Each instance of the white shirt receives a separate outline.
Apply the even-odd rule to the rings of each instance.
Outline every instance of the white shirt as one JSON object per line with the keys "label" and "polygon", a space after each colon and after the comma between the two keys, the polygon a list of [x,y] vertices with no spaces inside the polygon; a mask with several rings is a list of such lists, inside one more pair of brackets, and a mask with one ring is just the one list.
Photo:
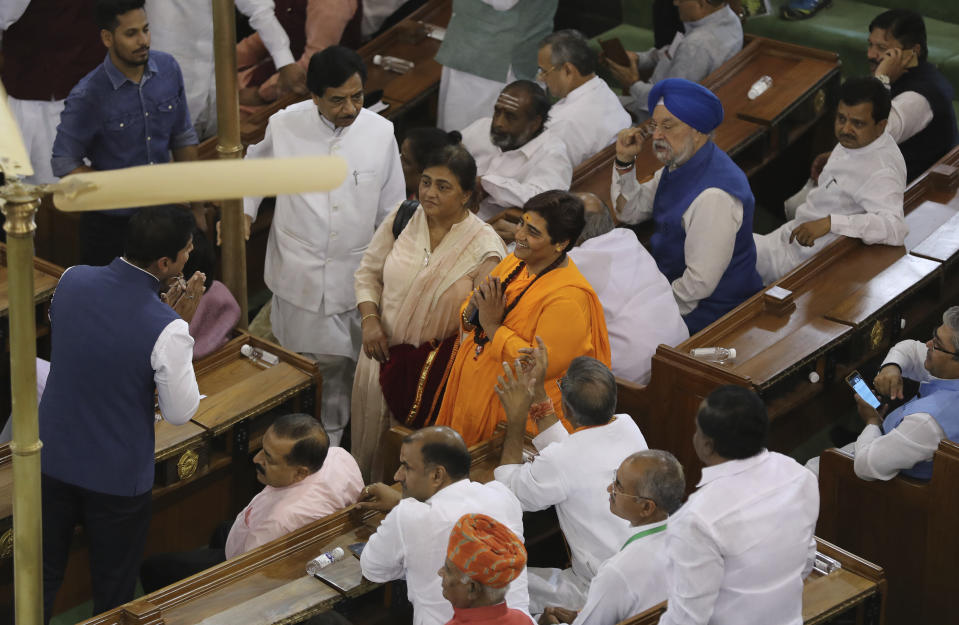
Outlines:
{"label": "white shirt", "polygon": [[628,522],[610,512],[607,489],[622,461],[631,454],[649,448],[638,427],[629,415],[619,414],[607,425],[585,428],[570,435],[559,421],[532,441],[540,452],[531,463],[501,465],[494,470],[495,479],[509,487],[521,503],[524,511],[535,511],[555,506],[560,525],[570,549],[573,572],[582,580],[592,580],[602,562],[618,552],[630,535]]}
{"label": "white shirt", "polygon": [[886,130],[899,145],[927,127],[933,118],[933,112],[927,99],[915,91],[905,91],[892,99]]}
{"label": "white shirt", "polygon": [[[686,315],[696,308],[699,302],[712,294],[721,279],[733,256],[736,236],[743,220],[743,207],[740,201],[728,193],[712,186],[706,189],[693,200],[683,215],[682,222],[686,234],[684,249],[686,267],[682,276],[672,282],[672,290],[681,314]],[[656,171],[652,179],[642,184],[638,182],[633,170],[620,175],[614,168],[610,194],[615,204],[620,194],[625,200],[622,210],[617,210],[619,220],[634,225],[652,217],[654,200],[663,168]]]}
{"label": "white shirt", "polygon": [[[213,14],[211,2],[194,0],[147,0],[145,6],[150,27],[152,48],[172,54],[180,66],[183,76],[189,110],[194,124],[211,109],[215,107],[215,81],[213,39]],[[235,0],[236,8],[249,18],[250,26],[257,30],[277,69],[294,62],[287,34],[276,18],[273,0]],[[216,131],[214,127],[206,130],[210,133]],[[215,110],[211,116],[215,120]]]}
{"label": "white shirt", "polygon": [[550,189],[568,190],[572,180],[572,167],[565,145],[559,137],[547,129],[519,148],[504,152],[490,141],[491,117],[479,119],[462,130],[462,143],[475,159],[477,167],[477,175],[482,178],[482,187],[489,196],[481,202],[478,217],[486,221],[508,207],[521,207],[532,197]]}
{"label": "white shirt", "polygon": [[765,450],[752,457],[703,468],[701,481],[686,503],[669,521],[666,539],[669,583],[668,610],[659,622],[664,625],[802,625],[802,582],[811,570],[815,557],[814,531],[819,511],[819,492],[815,476],[789,457]]}
{"label": "white shirt", "polygon": [[380,29],[384,22],[404,4],[407,0],[362,0],[362,9],[361,34],[364,39],[368,38],[374,33]]}
{"label": "white shirt", "polygon": [[[363,108],[351,126],[334,129],[332,124],[321,116],[311,100],[305,100],[276,113],[269,120],[263,141],[248,148],[246,158],[334,155],[343,157],[347,162],[349,173],[340,187],[331,191],[278,196],[267,248],[264,275],[266,283],[276,297],[309,314],[329,317],[354,310],[356,303],[353,276],[378,225],[405,197],[405,187],[392,122]],[[301,345],[283,345],[297,351],[338,355],[339,350],[326,351],[326,337],[303,337]],[[255,219],[261,198],[244,198],[244,212]]]}
{"label": "white shirt", "polygon": [[602,79],[595,75],[591,79],[573,90],[551,107],[547,127],[559,136],[566,145],[569,159],[574,167],[614,142],[619,131],[632,125],[630,115],[623,107],[619,99]]}
{"label": "white shirt", "polygon": [[[504,524],[519,537],[523,538],[522,510],[518,501],[506,487],[495,481],[485,484],[463,479],[444,488],[423,503],[407,496],[385,518],[362,551],[360,560],[363,575],[371,581],[380,583],[406,578],[409,598],[414,608],[413,625],[444,625],[453,618],[453,608],[442,595],[441,580],[436,571],[445,563],[450,532],[461,516],[471,513],[483,513]],[[525,611],[528,607],[527,574],[525,570],[510,583],[506,598],[508,607]]]}
{"label": "white shirt", "polygon": [[[667,582],[664,574],[667,568],[666,549],[666,534],[663,530],[634,540],[602,564],[590,585],[586,603],[572,625],[612,625],[638,614],[667,599]],[[667,520],[630,528],[631,535],[665,526]]]}
{"label": "white shirt", "polygon": [[625,228],[616,228],[609,232],[587,240],[569,252],[569,256],[597,294],[604,311],[612,356],[612,371],[618,377],[640,384],[647,384],[650,377],[651,359],[660,343],[674,346],[689,338],[689,331],[682,319],[670,284],[659,270],[653,258],[640,243],[632,231]]}
{"label": "white shirt", "polygon": [[[911,468],[917,463],[931,460],[941,440],[946,438],[945,432],[931,414],[921,412],[906,415],[896,428],[884,435],[880,427],[875,425],[866,425],[855,443],[854,470],[858,477],[867,480],[889,480],[896,476],[900,470]],[[928,349],[925,343],[913,340],[905,340],[896,344],[887,355],[882,364],[893,363],[898,364],[904,377],[923,382],[935,379],[923,365]]]}

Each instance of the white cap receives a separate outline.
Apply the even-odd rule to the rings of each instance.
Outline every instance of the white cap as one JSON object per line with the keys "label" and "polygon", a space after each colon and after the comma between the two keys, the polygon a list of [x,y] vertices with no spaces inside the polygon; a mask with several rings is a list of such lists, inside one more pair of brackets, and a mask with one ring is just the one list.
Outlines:
{"label": "white cap", "polygon": [[815,371],[813,371],[809,373],[808,378],[811,383],[817,383],[821,380],[819,374]]}
{"label": "white cap", "polygon": [[240,353],[245,356],[250,357],[251,357],[253,353],[253,349],[251,345],[247,344],[244,344],[241,348]]}
{"label": "white cap", "polygon": [[737,356],[737,352],[735,348],[729,348],[728,350],[729,354],[729,358],[730,360],[734,360]]}
{"label": "white cap", "polygon": [[379,66],[382,64],[382,55],[378,54],[375,54],[373,58],[373,64]]}
{"label": "white cap", "polygon": [[336,547],[330,552],[334,559],[339,559],[343,557],[345,553],[342,547]]}

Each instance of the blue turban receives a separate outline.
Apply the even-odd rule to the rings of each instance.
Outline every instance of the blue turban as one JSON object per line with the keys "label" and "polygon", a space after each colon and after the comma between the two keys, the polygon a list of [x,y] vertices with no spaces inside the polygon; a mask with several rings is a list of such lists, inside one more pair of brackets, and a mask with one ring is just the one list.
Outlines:
{"label": "blue turban", "polygon": [[661,98],[665,106],[675,117],[700,132],[705,134],[714,130],[723,120],[723,107],[718,97],[707,88],[697,83],[681,78],[669,78],[657,82],[653,87],[648,96],[648,110],[651,114]]}

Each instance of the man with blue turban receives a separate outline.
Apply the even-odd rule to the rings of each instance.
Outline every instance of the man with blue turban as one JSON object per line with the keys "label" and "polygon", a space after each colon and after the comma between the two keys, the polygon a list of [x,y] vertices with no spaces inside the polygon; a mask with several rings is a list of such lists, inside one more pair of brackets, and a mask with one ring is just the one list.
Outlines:
{"label": "man with blue turban", "polygon": [[[650,248],[658,267],[671,283],[673,293],[690,334],[694,334],[760,290],[762,282],[756,270],[756,250],[752,235],[754,198],[745,174],[711,139],[711,133],[723,120],[723,105],[712,92],[697,83],[678,78],[659,81],[650,93],[648,105],[653,114],[649,126],[625,129],[618,134],[611,192],[618,218],[625,223],[636,224],[651,218],[656,222]],[[663,164],[650,181],[640,184],[634,173],[635,160],[651,134],[655,156]]]}

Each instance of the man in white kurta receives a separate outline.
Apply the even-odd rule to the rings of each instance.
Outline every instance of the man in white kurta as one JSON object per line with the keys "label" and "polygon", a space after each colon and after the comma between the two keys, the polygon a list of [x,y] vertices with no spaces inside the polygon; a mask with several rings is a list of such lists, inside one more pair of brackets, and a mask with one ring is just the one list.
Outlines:
{"label": "man in white kurta", "polygon": [[[193,0],[146,0],[146,8],[150,21],[153,48],[172,54],[179,64],[183,74],[188,106],[194,126],[201,140],[216,134],[217,124],[213,39],[213,18],[212,3]],[[270,0],[236,0],[236,8],[249,18],[250,24],[259,35],[281,73],[287,68],[288,87],[300,86],[305,77],[303,71],[295,65],[288,36],[274,14],[274,2]]]}
{"label": "man in white kurta", "polygon": [[903,197],[906,184],[906,165],[897,143],[885,130],[890,107],[888,93],[875,78],[849,79],[842,87],[835,123],[835,130],[838,141],[820,175],[816,186],[808,185],[809,190],[804,202],[797,208],[794,218],[770,234],[754,235],[757,251],[757,269],[765,285],[775,282],[840,236],[858,238],[867,244],[902,245],[908,232],[903,213]]}
{"label": "man in white kurta", "polygon": [[[606,489],[623,460],[635,452],[647,449],[647,444],[637,425],[628,414],[615,414],[616,384],[611,371],[599,361],[588,357],[578,357],[572,361],[561,383],[565,415],[576,430],[570,435],[552,411],[542,418],[528,407],[549,401],[540,378],[533,382],[533,394],[524,405],[514,406],[504,401],[507,419],[507,440],[500,466],[494,470],[495,479],[509,487],[521,503],[524,511],[542,510],[554,506],[571,554],[571,569],[530,568],[530,609],[533,614],[541,613],[546,606],[557,606],[577,611],[583,607],[590,582],[603,562],[619,551],[630,535],[628,523],[610,511]],[[527,413],[535,419],[540,432],[532,441],[540,454],[527,463],[512,455],[510,442],[524,437]]]}
{"label": "man in white kurta", "polygon": [[486,221],[509,207],[521,207],[533,196],[548,190],[568,190],[572,180],[572,165],[568,157],[565,144],[555,133],[545,127],[549,115],[550,105],[544,91],[538,86],[528,81],[517,81],[504,88],[494,107],[494,116],[477,120],[462,131],[462,143],[475,159],[480,185],[478,190],[481,200],[477,216]]}
{"label": "man in white kurta", "polygon": [[548,36],[541,44],[538,55],[538,79],[544,82],[550,95],[560,99],[551,107],[548,128],[557,134],[565,143],[570,161],[575,167],[615,141],[617,133],[631,124],[631,118],[607,83],[596,75],[595,53],[589,46],[584,36],[576,30],[562,30]]}
{"label": "man in white kurta", "polygon": [[789,457],[764,449],[769,420],[763,402],[752,390],[736,386],[723,386],[708,395],[697,416],[693,445],[704,466],[697,489],[669,523],[666,541],[668,562],[668,609],[660,621],[660,625],[802,625],[802,580],[811,572],[815,559],[814,531],[819,511],[819,487],[814,475]]}
{"label": "man in white kurta", "polygon": [[[468,476],[470,461],[469,453],[460,435],[448,427],[426,427],[405,438],[400,453],[400,466],[394,478],[402,484],[403,498],[392,488],[381,483],[367,487],[359,507],[367,507],[388,513],[362,551],[360,562],[364,578],[381,583],[398,579],[406,579],[409,598],[414,607],[413,625],[445,625],[453,616],[452,605],[443,597],[441,580],[437,572],[445,564],[450,531],[463,514],[482,513],[504,524],[522,540],[523,536],[522,510],[515,496],[503,485],[495,481],[485,484],[471,481]],[[527,576],[525,571],[510,583],[505,599],[510,608],[526,611],[528,606]],[[434,457],[422,449],[427,445],[441,452]]]}
{"label": "man in white kurta", "polygon": [[689,331],[682,319],[670,285],[647,250],[641,244],[631,229],[615,228],[608,208],[594,193],[578,194],[586,207],[586,224],[577,246],[570,250],[569,255],[596,293],[603,308],[610,343],[613,373],[618,377],[639,384],[649,384],[651,359],[660,344],[674,346],[689,338]]}
{"label": "man in white kurta", "polygon": [[[284,347],[305,354],[318,361],[323,379],[321,418],[333,446],[338,444],[348,421],[353,373],[361,341],[360,322],[356,309],[353,276],[379,223],[405,198],[405,185],[391,122],[362,108],[364,71],[361,59],[353,51],[334,45],[312,58],[308,78],[312,90],[323,80],[332,80],[330,67],[350,76],[340,85],[325,87],[311,99],[288,107],[270,117],[263,141],[249,148],[246,158],[334,155],[346,159],[349,173],[341,186],[329,192],[278,196],[267,247],[264,278],[273,295],[271,313],[273,332]],[[244,211],[250,220],[255,219],[261,198],[244,198]]]}

